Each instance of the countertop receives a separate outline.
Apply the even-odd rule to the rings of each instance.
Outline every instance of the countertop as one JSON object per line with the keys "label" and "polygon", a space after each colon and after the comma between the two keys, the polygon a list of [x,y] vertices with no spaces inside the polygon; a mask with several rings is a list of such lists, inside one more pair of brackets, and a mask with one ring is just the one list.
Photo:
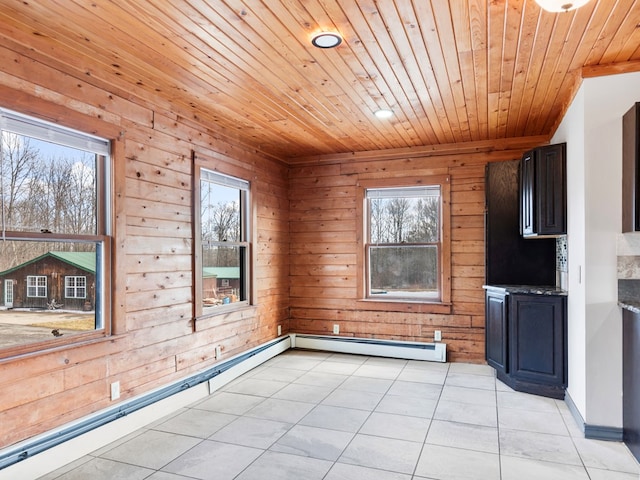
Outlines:
{"label": "countertop", "polygon": [[567,296],[568,292],[555,286],[541,286],[519,285],[483,285],[483,289],[498,291],[502,293],[515,294],[545,295]]}
{"label": "countertop", "polygon": [[635,313],[640,313],[640,301],[623,300],[619,300],[618,305],[623,308]]}

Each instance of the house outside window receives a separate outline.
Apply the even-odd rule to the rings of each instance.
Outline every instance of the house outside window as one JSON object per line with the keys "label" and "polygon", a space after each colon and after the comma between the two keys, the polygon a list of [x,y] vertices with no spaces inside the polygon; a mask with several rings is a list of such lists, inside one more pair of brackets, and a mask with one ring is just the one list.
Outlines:
{"label": "house outside window", "polygon": [[196,260],[195,281],[196,295],[195,310],[196,317],[218,313],[227,309],[250,304],[250,247],[249,208],[250,186],[248,181],[196,166],[196,179],[197,191],[195,196],[196,216],[200,220],[195,230]]}
{"label": "house outside window", "polygon": [[86,298],[86,276],[65,276],[65,298],[77,298],[82,299]]}
{"label": "house outside window", "polygon": [[370,179],[359,182],[362,209],[359,213],[363,227],[361,246],[362,280],[358,287],[362,299],[369,302],[387,302],[390,309],[398,308],[402,310],[401,304],[419,303],[433,305],[427,311],[446,312],[450,304],[450,212],[449,205],[450,185],[448,176],[436,176],[427,178]]}
{"label": "house outside window", "polygon": [[[19,325],[15,327],[17,340],[10,344],[0,339],[0,358],[48,347],[49,343],[64,344],[109,334],[110,256],[109,218],[110,214],[110,141],[72,129],[0,108],[0,218],[2,234],[0,241],[0,282],[5,282],[5,288],[0,289],[0,306],[14,310],[0,309],[0,323],[10,322],[23,312],[50,317],[45,310],[64,306],[65,310],[76,310],[83,315],[70,323],[63,336],[51,336],[51,327],[43,328],[43,335],[25,333],[21,336]],[[89,292],[86,278],[82,281],[79,272],[91,272],[92,278]],[[11,279],[11,288],[6,288],[6,281]],[[91,294],[91,301],[82,298]]]}
{"label": "house outside window", "polygon": [[43,298],[47,297],[47,276],[27,276],[27,297]]}

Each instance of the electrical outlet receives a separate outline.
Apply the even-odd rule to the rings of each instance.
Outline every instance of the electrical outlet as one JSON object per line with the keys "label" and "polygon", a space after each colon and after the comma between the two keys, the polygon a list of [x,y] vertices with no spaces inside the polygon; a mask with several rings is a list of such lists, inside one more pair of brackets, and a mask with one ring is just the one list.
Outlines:
{"label": "electrical outlet", "polygon": [[339,325],[338,324],[334,324],[333,327],[333,334],[337,334],[336,335],[340,333]]}
{"label": "electrical outlet", "polygon": [[442,332],[439,330],[435,330],[434,333],[434,341],[441,341],[442,339]]}
{"label": "electrical outlet", "polygon": [[117,400],[120,396],[120,385],[119,380],[115,382],[111,383],[110,387],[111,393],[111,399],[112,401]]}
{"label": "electrical outlet", "polygon": [[281,336],[282,334],[282,330],[281,325],[278,325],[277,328],[277,336]]}
{"label": "electrical outlet", "polygon": [[221,357],[221,350],[223,349],[219,345],[215,347],[215,358],[218,359]]}

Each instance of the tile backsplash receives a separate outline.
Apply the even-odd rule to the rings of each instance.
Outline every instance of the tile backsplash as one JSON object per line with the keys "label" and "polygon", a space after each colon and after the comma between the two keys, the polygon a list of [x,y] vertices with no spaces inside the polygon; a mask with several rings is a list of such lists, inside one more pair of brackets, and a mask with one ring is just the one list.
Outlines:
{"label": "tile backsplash", "polygon": [[567,241],[567,236],[562,236],[556,238],[556,270],[562,272],[568,272],[568,264]]}

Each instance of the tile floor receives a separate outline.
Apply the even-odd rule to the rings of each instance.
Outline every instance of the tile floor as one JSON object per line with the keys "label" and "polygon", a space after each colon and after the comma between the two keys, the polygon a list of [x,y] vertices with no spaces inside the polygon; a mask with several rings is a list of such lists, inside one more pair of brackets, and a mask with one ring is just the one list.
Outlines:
{"label": "tile floor", "polygon": [[623,443],[585,440],[563,402],[516,392],[496,380],[490,366],[463,364],[446,364],[294,350],[281,354],[239,378],[211,396],[41,478],[48,480],[122,479],[177,480],[191,479],[240,480],[419,480],[424,479],[539,480],[639,480],[640,467]]}

